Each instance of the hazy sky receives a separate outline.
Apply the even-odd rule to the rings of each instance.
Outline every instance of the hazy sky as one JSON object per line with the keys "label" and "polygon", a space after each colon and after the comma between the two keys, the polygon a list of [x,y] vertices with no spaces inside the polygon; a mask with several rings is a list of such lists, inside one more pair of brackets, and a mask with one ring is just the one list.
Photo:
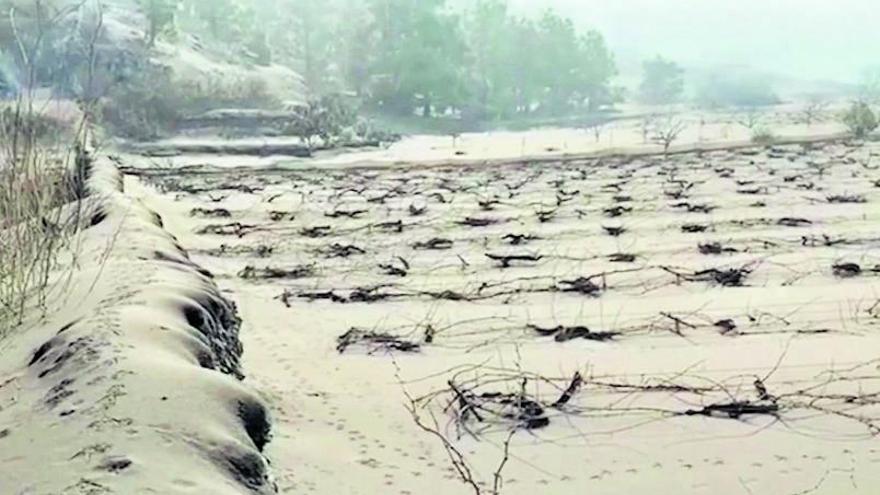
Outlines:
{"label": "hazy sky", "polygon": [[756,69],[802,78],[819,79],[828,78],[845,81],[855,81],[867,65],[880,65],[880,0],[511,0],[511,4],[519,8],[530,10],[552,7],[584,24],[600,28],[623,63],[660,53],[689,65],[748,65]]}

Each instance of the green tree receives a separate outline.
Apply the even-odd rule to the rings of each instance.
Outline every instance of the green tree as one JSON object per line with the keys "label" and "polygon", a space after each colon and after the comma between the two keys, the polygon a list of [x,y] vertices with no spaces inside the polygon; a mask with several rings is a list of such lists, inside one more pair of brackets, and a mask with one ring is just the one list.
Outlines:
{"label": "green tree", "polygon": [[350,90],[358,94],[364,94],[368,86],[369,68],[372,62],[376,36],[375,27],[368,5],[362,0],[271,0],[278,7],[260,21],[268,27],[270,44],[279,61],[296,68],[301,74],[308,93],[314,98]]}
{"label": "green tree", "polygon": [[236,25],[243,6],[236,0],[186,0],[185,10],[198,21],[211,36],[214,40],[232,41],[237,30]]}
{"label": "green tree", "polygon": [[178,7],[178,0],[139,0],[142,9],[146,17],[148,25],[145,33],[147,45],[153,47],[160,36],[173,33],[175,29],[176,12]]}
{"label": "green tree", "polygon": [[288,0],[288,4],[295,14],[290,26],[294,36],[295,50],[294,54],[299,62],[298,66],[310,95],[325,94],[339,89],[333,82],[337,77],[334,69],[338,66],[336,62],[341,40],[337,40],[335,31],[341,20],[335,17],[342,9],[334,9],[332,3],[325,0]]}
{"label": "green tree", "polygon": [[749,108],[764,106],[778,103],[779,99],[771,86],[764,80],[756,76],[748,74],[728,74],[724,73],[712,76],[702,83],[697,92],[696,99],[700,105],[711,108],[726,106]]}
{"label": "green tree", "polygon": [[464,66],[466,53],[458,18],[445,10],[445,0],[369,0],[368,5],[373,18],[377,36],[375,54],[370,70],[373,81],[373,98],[384,108],[396,113],[407,113],[417,106],[422,108],[423,116],[430,117],[435,109],[444,109],[457,106],[463,100],[466,91]]}
{"label": "green tree", "polygon": [[640,87],[640,93],[643,101],[650,104],[666,104],[678,101],[684,90],[684,70],[677,64],[658,55],[654,59],[643,62],[643,77]]}
{"label": "green tree", "polygon": [[581,83],[588,101],[588,109],[592,112],[597,111],[600,106],[610,104],[620,99],[619,93],[611,88],[611,79],[618,74],[615,60],[602,35],[598,31],[590,30],[581,39],[580,60],[583,65],[582,79]]}
{"label": "green tree", "polygon": [[477,0],[472,8],[466,13],[463,21],[466,41],[471,52],[472,65],[469,83],[472,87],[471,94],[474,100],[473,112],[480,118],[488,116],[497,117],[505,115],[510,109],[514,83],[511,70],[514,64],[513,51],[511,47],[513,22],[508,13],[507,3],[502,0]]}
{"label": "green tree", "polygon": [[583,75],[585,66],[579,58],[581,47],[577,32],[571,19],[562,17],[552,10],[546,10],[538,22],[538,35],[534,41],[536,49],[540,56],[536,58],[532,77],[537,79],[542,94],[540,100],[542,110],[551,114],[559,114],[570,108],[576,101],[578,92],[582,89]]}
{"label": "green tree", "polygon": [[561,16],[552,10],[547,10],[536,20],[516,18],[509,14],[506,1],[498,0],[481,0],[466,14],[465,29],[472,58],[470,80],[477,107],[490,116],[498,117],[529,113],[536,108],[544,113],[553,115],[565,113],[585,105],[593,111],[614,99],[609,80],[617,73],[614,59],[600,33],[591,30],[580,35],[570,19]]}
{"label": "green tree", "polygon": [[[257,5],[253,0],[182,0],[182,7],[180,13],[182,29],[202,35],[212,41],[228,44],[224,49],[237,48],[240,55],[260,65],[267,65],[272,62],[273,56],[270,41],[273,26],[267,25],[265,17],[268,12],[277,13],[284,12],[277,0],[264,0]],[[289,23],[283,27],[289,31]],[[290,8],[285,11],[291,12]]]}
{"label": "green tree", "polygon": [[362,0],[343,0],[342,6],[337,12],[344,13],[336,23],[331,37],[334,41],[334,62],[337,69],[340,89],[350,89],[360,96],[368,92],[370,69],[375,38],[375,34],[372,28],[368,7]]}
{"label": "green tree", "polygon": [[512,57],[501,60],[510,60],[510,72],[507,86],[500,88],[504,92],[505,100],[513,102],[513,112],[518,114],[531,112],[534,103],[538,101],[543,94],[544,78],[536,72],[541,55],[537,46],[534,41],[539,34],[536,23],[528,19],[516,19],[511,23],[510,46],[512,50]]}

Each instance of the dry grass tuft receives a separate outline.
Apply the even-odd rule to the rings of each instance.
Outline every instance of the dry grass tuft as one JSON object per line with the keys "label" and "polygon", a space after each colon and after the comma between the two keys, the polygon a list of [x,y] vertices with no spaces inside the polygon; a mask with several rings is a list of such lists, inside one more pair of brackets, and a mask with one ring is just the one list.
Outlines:
{"label": "dry grass tuft", "polygon": [[37,114],[29,103],[21,100],[0,115],[0,339],[22,324],[27,316],[46,309],[46,300],[51,278],[58,265],[59,254],[72,246],[80,225],[78,204],[66,207],[69,203],[78,201],[76,182],[72,178],[73,162],[82,148],[63,146],[57,135],[47,136],[45,119]]}

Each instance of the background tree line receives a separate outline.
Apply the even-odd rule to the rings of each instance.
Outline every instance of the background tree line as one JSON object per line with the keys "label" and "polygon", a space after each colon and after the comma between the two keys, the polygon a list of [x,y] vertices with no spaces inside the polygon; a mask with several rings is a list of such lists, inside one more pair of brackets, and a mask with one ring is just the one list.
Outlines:
{"label": "background tree line", "polygon": [[[39,57],[21,51],[11,26],[12,15],[0,16],[0,93],[12,94],[24,86],[50,87],[65,97],[85,96],[114,104],[119,113],[105,112],[110,121],[125,121],[127,133],[157,135],[181,119],[214,108],[280,108],[287,98],[298,102],[295,76],[285,75],[295,83],[281,91],[267,86],[265,77],[248,79],[249,66],[278,64],[295,69],[302,77],[306,107],[322,110],[304,113],[324,118],[341,104],[355,109],[358,116],[424,117],[397,122],[379,117],[378,123],[393,129],[418,129],[418,119],[429,123],[422,129],[456,132],[488,127],[499,121],[514,127],[548,123],[589,126],[606,118],[597,114],[624,100],[624,89],[614,84],[618,74],[616,61],[600,31],[578,28],[571,20],[550,9],[533,16],[519,15],[503,0],[395,0],[115,0],[109,18],[142,23],[143,41],[118,43],[113,36],[95,38],[95,50],[87,49],[102,11],[97,0],[85,4],[72,0],[15,0],[14,18],[26,46],[34,35],[40,39]],[[677,62],[658,55],[643,61],[639,79],[627,99],[651,105],[672,105],[692,102],[704,108],[751,108],[780,102],[769,81],[738,66],[709,72],[698,67],[686,71]],[[176,44],[206,52],[207,58],[243,68],[241,77],[215,76],[220,80],[178,81],[173,78]],[[880,78],[874,70],[865,79],[860,100],[876,102]],[[32,74],[21,70],[23,59],[40,59]],[[152,63],[157,52],[170,55],[171,63]],[[60,22],[45,22],[59,16]]]}
{"label": "background tree line", "polygon": [[148,21],[147,42],[174,35],[173,26],[216,43],[243,48],[256,63],[281,63],[298,69],[311,98],[340,93],[354,95],[368,107],[383,113],[429,117],[449,114],[476,120],[568,115],[577,112],[595,112],[619,99],[621,91],[611,85],[617,71],[614,58],[599,31],[577,29],[571,20],[549,10],[535,19],[512,14],[505,0],[476,0],[463,10],[450,8],[445,0],[263,0],[259,2],[240,0],[140,0]]}

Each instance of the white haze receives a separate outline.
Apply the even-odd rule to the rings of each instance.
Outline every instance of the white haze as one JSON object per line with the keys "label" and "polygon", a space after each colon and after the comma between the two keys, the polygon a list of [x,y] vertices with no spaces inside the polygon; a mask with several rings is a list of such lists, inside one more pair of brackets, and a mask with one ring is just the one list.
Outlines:
{"label": "white haze", "polygon": [[660,54],[676,60],[688,67],[708,69],[733,65],[749,67],[757,71],[806,80],[833,80],[843,82],[856,82],[866,67],[880,64],[880,0],[512,0],[511,5],[523,12],[535,13],[548,7],[572,17],[579,25],[595,27],[604,34],[625,70],[647,57]]}

